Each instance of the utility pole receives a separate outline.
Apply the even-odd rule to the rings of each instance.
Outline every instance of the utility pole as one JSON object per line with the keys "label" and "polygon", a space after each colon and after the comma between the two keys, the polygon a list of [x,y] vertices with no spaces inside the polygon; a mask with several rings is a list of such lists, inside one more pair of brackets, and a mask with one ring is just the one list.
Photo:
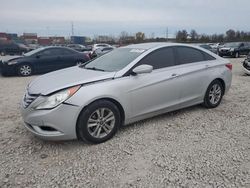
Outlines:
{"label": "utility pole", "polygon": [[166,41],[168,41],[168,26],[166,29]]}
{"label": "utility pole", "polygon": [[74,24],[72,20],[71,25],[71,35],[74,36]]}

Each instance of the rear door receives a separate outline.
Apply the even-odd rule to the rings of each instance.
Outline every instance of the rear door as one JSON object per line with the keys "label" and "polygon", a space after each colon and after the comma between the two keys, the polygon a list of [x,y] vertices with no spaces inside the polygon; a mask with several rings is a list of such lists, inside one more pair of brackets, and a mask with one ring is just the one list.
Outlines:
{"label": "rear door", "polygon": [[73,50],[61,48],[62,49],[58,49],[58,57],[59,59],[57,69],[68,68],[66,67],[74,66],[76,65],[78,56],[78,53],[73,51]]}
{"label": "rear door", "polygon": [[204,90],[206,90],[210,70],[212,67],[212,63],[210,62],[215,60],[215,58],[204,52],[195,48],[183,46],[177,46],[179,47],[175,47],[178,67],[179,72],[178,76],[181,82],[180,89],[180,102],[185,104],[192,104],[200,101],[203,100]]}

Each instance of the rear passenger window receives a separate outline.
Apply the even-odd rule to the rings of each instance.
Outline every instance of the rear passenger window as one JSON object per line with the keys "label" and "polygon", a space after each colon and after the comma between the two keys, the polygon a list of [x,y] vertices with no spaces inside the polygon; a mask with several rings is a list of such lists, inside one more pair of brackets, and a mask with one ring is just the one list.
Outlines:
{"label": "rear passenger window", "polygon": [[168,47],[166,48],[159,49],[149,54],[140,61],[136,66],[143,64],[145,64],[153,66],[153,69],[158,69],[167,67],[175,65],[174,52],[173,48]]}
{"label": "rear passenger window", "polygon": [[213,60],[217,59],[212,56],[204,52],[203,55],[204,53],[204,57],[206,61]]}
{"label": "rear passenger window", "polygon": [[178,64],[183,64],[192,63],[196,62],[203,61],[205,60],[202,52],[196,49],[188,47],[176,47],[178,60]]}

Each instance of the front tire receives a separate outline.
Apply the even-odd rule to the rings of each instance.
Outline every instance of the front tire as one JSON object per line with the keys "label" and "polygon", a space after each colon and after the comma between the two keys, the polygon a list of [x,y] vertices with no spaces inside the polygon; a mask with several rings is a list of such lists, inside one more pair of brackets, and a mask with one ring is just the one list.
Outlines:
{"label": "front tire", "polygon": [[83,110],[79,116],[76,127],[76,132],[78,139],[92,143],[98,144],[106,141],[113,137],[117,131],[121,123],[121,118],[119,110],[117,106],[113,103],[107,100],[100,100],[95,102],[94,102],[88,106]]}
{"label": "front tire", "polygon": [[224,89],[222,83],[218,80],[213,80],[215,81],[211,82],[207,89],[204,99],[203,105],[207,108],[214,108],[218,106],[221,102],[224,93]]}
{"label": "front tire", "polygon": [[32,67],[28,64],[25,64],[18,66],[17,71],[18,71],[18,75],[21,76],[28,76],[32,75],[33,69],[32,71]]}

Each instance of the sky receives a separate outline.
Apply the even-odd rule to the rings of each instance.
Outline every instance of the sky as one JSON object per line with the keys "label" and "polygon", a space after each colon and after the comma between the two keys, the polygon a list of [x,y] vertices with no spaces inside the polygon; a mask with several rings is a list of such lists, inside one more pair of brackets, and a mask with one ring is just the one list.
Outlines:
{"label": "sky", "polygon": [[139,31],[144,32],[149,37],[165,37],[168,29],[168,37],[173,37],[177,30],[184,29],[188,31],[194,29],[201,34],[225,33],[225,31],[231,28],[237,30],[250,31],[250,13],[249,9],[250,5],[250,0],[157,0],[39,0],[0,0],[0,32],[6,32],[22,34],[24,32],[34,32],[41,36],[70,36],[72,33],[72,22],[73,24],[74,35],[94,37],[96,35],[107,35],[118,36],[122,31],[126,31],[130,34],[134,34]]}

